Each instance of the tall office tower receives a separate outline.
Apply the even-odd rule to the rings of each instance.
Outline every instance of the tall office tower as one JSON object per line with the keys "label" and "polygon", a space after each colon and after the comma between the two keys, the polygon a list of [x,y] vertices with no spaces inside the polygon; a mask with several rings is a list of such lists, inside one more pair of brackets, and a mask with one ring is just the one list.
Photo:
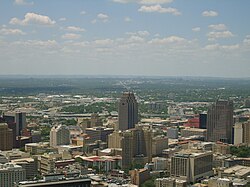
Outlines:
{"label": "tall office tower", "polygon": [[7,150],[11,150],[13,147],[13,133],[11,129],[9,129],[7,123],[0,123],[0,150],[4,151]]}
{"label": "tall office tower", "polygon": [[26,128],[26,113],[22,112],[12,112],[8,113],[4,113],[3,116],[4,119],[8,124],[15,123],[16,127],[16,136],[21,136],[21,134],[22,130]]}
{"label": "tall office tower", "polygon": [[203,152],[195,152],[192,150],[186,150],[182,152],[175,153],[175,155],[171,157],[171,176],[178,177],[176,176],[182,177],[186,177],[187,182],[195,182],[199,179],[209,176],[213,175],[212,165],[213,161],[213,155],[212,151]]}
{"label": "tall office tower", "polygon": [[138,122],[138,104],[133,93],[131,92],[124,92],[119,102],[118,112],[118,116],[119,122],[118,120],[119,126],[118,130],[125,130],[130,129],[135,127],[135,123],[136,125]]}
{"label": "tall office tower", "polygon": [[232,143],[232,139],[233,119],[233,103],[234,102],[230,101],[219,100],[208,109],[207,118],[207,140],[210,141],[220,141],[226,143]]}
{"label": "tall office tower", "polygon": [[199,128],[204,129],[206,129],[207,119],[207,114],[206,113],[203,113],[199,114]]}
{"label": "tall office tower", "polygon": [[151,161],[152,157],[152,134],[151,130],[145,127],[137,125],[134,129],[132,129],[128,130],[123,133],[123,137],[121,141],[122,153],[122,167],[124,168],[128,168],[133,164],[139,164],[143,165],[146,163]]}
{"label": "tall office tower", "polygon": [[120,131],[114,131],[113,133],[108,135],[108,148],[121,148],[121,146],[122,132]]}
{"label": "tall office tower", "polygon": [[68,128],[64,125],[55,125],[57,126],[53,126],[50,132],[50,146],[53,147],[60,145],[66,145],[70,144],[70,132]]}
{"label": "tall office tower", "polygon": [[242,125],[243,129],[243,143],[248,144],[246,145],[250,146],[250,121],[246,121],[248,122],[244,122]]}

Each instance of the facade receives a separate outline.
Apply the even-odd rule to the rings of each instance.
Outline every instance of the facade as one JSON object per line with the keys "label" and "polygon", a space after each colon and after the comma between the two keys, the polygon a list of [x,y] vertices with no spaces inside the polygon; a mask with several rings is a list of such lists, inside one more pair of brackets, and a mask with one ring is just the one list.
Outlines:
{"label": "facade", "polygon": [[26,172],[26,179],[32,179],[36,176],[38,175],[38,165],[36,161],[32,158],[25,158],[21,159],[18,159],[10,161],[14,164],[18,164],[16,165],[22,166],[22,168],[24,168]]}
{"label": "facade", "polygon": [[0,164],[0,186],[3,187],[14,187],[14,183],[19,183],[17,182],[22,181],[26,179],[26,174],[25,169],[18,165],[6,163],[7,164]]}
{"label": "facade", "polygon": [[53,147],[60,145],[66,145],[70,144],[70,132],[66,126],[62,125],[60,125],[52,127],[51,131],[50,132],[50,146]]}
{"label": "facade", "polygon": [[233,133],[234,132],[233,134],[234,138],[233,137],[234,142],[233,140],[234,145],[238,145],[243,143],[243,129],[242,125],[244,124],[241,123],[237,123],[234,125],[234,129]]}
{"label": "facade", "polygon": [[21,136],[21,134],[22,130],[26,128],[26,113],[22,112],[11,112],[9,113],[4,113],[3,116],[4,120],[9,124],[10,123],[15,123],[16,127],[16,136]]}
{"label": "facade", "polygon": [[162,150],[167,149],[168,147],[168,137],[164,136],[155,136],[157,137],[153,137],[152,142],[152,156],[162,155],[160,154],[162,154]]}
{"label": "facade", "polygon": [[9,129],[7,123],[0,123],[0,150],[4,151],[9,150],[11,150],[13,147],[13,133],[11,129]]}
{"label": "facade", "polygon": [[143,183],[150,178],[149,170],[145,169],[134,169],[136,170],[131,170],[130,173],[131,179],[131,183],[139,186]]}
{"label": "facade", "polygon": [[110,134],[115,130],[112,128],[98,127],[94,127],[92,128],[86,128],[85,133],[88,134],[89,138],[90,136],[90,141],[93,142],[97,140],[100,140],[104,142],[107,142],[108,136]]}
{"label": "facade", "polygon": [[203,113],[199,114],[199,128],[204,129],[206,129],[207,119],[207,114],[206,113]]}
{"label": "facade", "polygon": [[146,162],[150,162],[152,158],[152,134],[151,130],[146,127],[141,126],[137,125],[136,128],[128,130],[123,133],[123,137],[121,142],[122,150],[122,167],[124,168],[128,168],[133,164],[135,163],[144,165]]}
{"label": "facade", "polygon": [[134,125],[138,123],[138,104],[134,95],[132,92],[124,92],[119,102],[118,111],[118,129],[123,131],[129,129],[133,128],[136,126]]}
{"label": "facade", "polygon": [[244,143],[249,146],[250,146],[250,121],[246,121],[248,122],[244,122],[242,125],[243,129],[243,143]]}
{"label": "facade", "polygon": [[215,141],[213,142],[220,141],[226,143],[232,143],[232,139],[233,119],[233,102],[229,101],[219,100],[209,108],[207,115],[207,140],[210,141]]}
{"label": "facade", "polygon": [[191,152],[185,151],[187,152],[180,152],[171,157],[171,176],[177,177],[178,176],[185,177],[188,183],[189,182],[195,182],[199,179],[204,178],[208,176],[211,176],[213,173],[212,169],[213,155],[211,151],[194,153],[194,150],[189,151]]}
{"label": "facade", "polygon": [[207,130],[206,129],[192,128],[184,128],[186,129],[181,129],[181,136],[184,137],[196,136],[200,136],[204,137],[205,141],[206,139]]}
{"label": "facade", "polygon": [[179,132],[178,128],[168,128],[167,131],[167,137],[171,139],[177,139],[178,137],[178,132]]}
{"label": "facade", "polygon": [[113,133],[108,135],[108,148],[121,148],[122,132],[120,131],[114,131]]}

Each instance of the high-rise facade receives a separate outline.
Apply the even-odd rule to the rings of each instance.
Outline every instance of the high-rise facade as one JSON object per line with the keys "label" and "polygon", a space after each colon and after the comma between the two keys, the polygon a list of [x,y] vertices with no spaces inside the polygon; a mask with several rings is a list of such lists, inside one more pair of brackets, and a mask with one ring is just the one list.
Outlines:
{"label": "high-rise facade", "polygon": [[6,123],[7,122],[8,124],[15,123],[16,129],[16,136],[21,136],[21,134],[22,130],[26,128],[26,113],[22,112],[9,112],[11,113],[7,112],[9,113],[4,113],[3,117]]}
{"label": "high-rise facade", "polygon": [[7,150],[11,150],[13,147],[13,133],[11,129],[9,129],[7,123],[0,123],[0,150],[4,151]]}
{"label": "high-rise facade", "polygon": [[232,139],[233,119],[233,102],[231,101],[219,100],[211,106],[210,107],[207,114],[207,140],[210,141],[219,141],[227,143],[232,143]]}
{"label": "high-rise facade", "polygon": [[50,132],[50,146],[54,147],[60,145],[66,145],[70,144],[70,133],[68,128],[64,125],[55,125],[57,126],[53,126]]}
{"label": "high-rise facade", "polygon": [[243,143],[244,143],[249,146],[250,146],[250,121],[246,121],[248,122],[244,122],[242,125],[243,129],[243,135],[242,140],[243,138]]}
{"label": "high-rise facade", "polygon": [[128,130],[123,133],[123,137],[121,141],[122,153],[122,164],[123,168],[128,168],[133,164],[135,163],[144,165],[146,162],[150,162],[152,158],[152,141],[153,135],[150,129],[139,125],[132,129]]}
{"label": "high-rise facade", "polygon": [[135,127],[135,123],[136,125],[138,122],[138,104],[134,95],[132,92],[124,92],[119,102],[118,111],[118,120],[119,118],[118,125],[119,125],[118,129],[121,130],[125,130],[130,129]]}

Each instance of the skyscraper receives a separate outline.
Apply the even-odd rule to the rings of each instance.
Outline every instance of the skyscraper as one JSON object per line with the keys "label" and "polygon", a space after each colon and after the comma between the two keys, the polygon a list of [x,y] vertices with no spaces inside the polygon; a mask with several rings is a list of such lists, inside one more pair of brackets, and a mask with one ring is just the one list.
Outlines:
{"label": "skyscraper", "polygon": [[11,129],[9,129],[7,123],[0,123],[0,150],[4,151],[7,150],[11,150],[13,147],[13,133]]}
{"label": "skyscraper", "polygon": [[124,168],[128,168],[133,164],[138,163],[143,165],[146,163],[151,161],[152,157],[152,141],[153,135],[151,131],[152,130],[147,127],[145,127],[137,125],[135,128],[123,132],[123,138],[121,139],[122,155],[122,167]]}
{"label": "skyscraper", "polygon": [[3,119],[9,124],[14,124],[15,122],[16,128],[16,136],[21,136],[21,134],[22,130],[26,128],[26,113],[22,112],[9,112],[11,113],[7,112],[9,113],[4,113],[3,115]]}
{"label": "skyscraper", "polygon": [[136,125],[138,122],[138,104],[133,93],[131,92],[124,92],[119,102],[118,113],[119,122],[118,120],[119,126],[118,130],[125,130],[130,129],[135,127],[135,123]]}
{"label": "skyscraper", "polygon": [[54,147],[58,145],[66,145],[70,144],[70,133],[67,127],[63,125],[57,125],[53,127],[52,128],[50,132],[50,146]]}
{"label": "skyscraper", "polygon": [[211,106],[208,111],[207,116],[207,140],[210,141],[219,141],[227,143],[232,143],[232,138],[233,118],[233,102],[231,101],[219,100]]}

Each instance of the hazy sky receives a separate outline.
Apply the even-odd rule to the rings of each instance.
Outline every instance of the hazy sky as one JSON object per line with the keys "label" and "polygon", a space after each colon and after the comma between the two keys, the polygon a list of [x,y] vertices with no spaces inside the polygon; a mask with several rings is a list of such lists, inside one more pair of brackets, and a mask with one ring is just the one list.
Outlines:
{"label": "hazy sky", "polygon": [[147,75],[186,76],[250,77],[250,0],[245,0],[0,0],[0,74],[79,74],[84,75],[91,74],[114,75]]}

